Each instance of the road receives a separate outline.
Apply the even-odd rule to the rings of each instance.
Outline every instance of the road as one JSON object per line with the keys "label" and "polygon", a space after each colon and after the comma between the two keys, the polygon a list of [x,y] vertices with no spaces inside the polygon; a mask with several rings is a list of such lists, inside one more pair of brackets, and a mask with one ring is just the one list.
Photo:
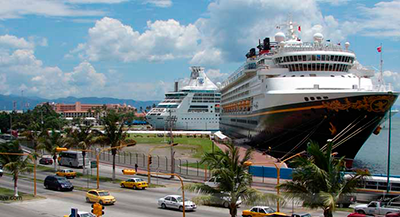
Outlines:
{"label": "road", "polygon": [[[167,186],[164,188],[151,188],[144,190],[136,190],[120,188],[118,183],[105,182],[101,183],[101,189],[106,189],[110,191],[112,195],[116,197],[117,201],[115,205],[106,206],[105,211],[105,216],[119,217],[132,216],[154,217],[163,216],[169,217],[182,216],[181,212],[174,210],[164,210],[157,207],[157,199],[169,194],[181,194],[179,181],[175,180],[158,179],[158,183]],[[91,211],[91,204],[85,202],[85,192],[78,190],[71,192],[60,192],[44,189],[43,183],[39,181],[37,185],[37,189],[38,195],[46,197],[46,199],[40,199],[28,201],[8,203],[10,204],[0,203],[0,217],[5,216],[26,216],[33,217],[62,216],[70,213],[70,207],[77,208],[82,211]],[[188,212],[186,216],[195,217],[214,216],[216,217],[229,216],[229,210],[223,208],[204,206],[198,206],[198,210],[194,212]],[[29,178],[22,178],[18,180],[19,190],[23,192],[29,193],[33,192],[33,181]],[[0,186],[6,188],[13,189],[13,184],[12,177],[4,175],[0,180]],[[305,210],[297,206],[293,208],[295,212],[308,212],[315,216],[322,216],[321,210]],[[111,170],[109,165],[101,165],[101,175],[111,177]],[[71,182],[76,186],[86,187],[87,183],[86,179],[72,179]],[[52,172],[48,172],[38,171],[37,178],[42,181],[48,175],[53,174]],[[290,205],[280,210],[286,213],[291,213],[292,209]],[[336,212],[335,216],[345,217],[349,214],[346,212]],[[118,170],[117,178],[122,179],[128,178]],[[189,199],[197,195],[193,193],[185,192],[186,197]],[[95,182],[91,180],[90,187],[95,188]],[[239,217],[243,209],[249,207],[241,207],[238,212]],[[32,174],[23,176],[32,177]],[[157,180],[153,178],[154,184]],[[263,191],[268,191],[264,188]]]}

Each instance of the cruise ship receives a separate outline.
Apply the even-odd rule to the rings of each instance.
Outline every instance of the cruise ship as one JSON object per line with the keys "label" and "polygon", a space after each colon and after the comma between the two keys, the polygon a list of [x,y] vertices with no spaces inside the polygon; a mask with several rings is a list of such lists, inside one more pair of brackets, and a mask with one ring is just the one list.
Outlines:
{"label": "cruise ship", "polygon": [[165,99],[154,108],[149,111],[146,116],[147,121],[157,130],[169,130],[172,125],[172,130],[219,131],[220,107],[221,95],[218,88],[206,75],[203,67],[192,66],[190,67],[191,73],[190,79],[187,85],[180,88],[178,86],[178,82],[175,82],[174,92],[169,92],[165,94]]}
{"label": "cruise ship", "polygon": [[343,46],[326,41],[321,33],[314,34],[312,42],[303,42],[298,36],[298,25],[290,21],[284,26],[288,30],[286,34],[282,32],[276,32],[273,43],[266,37],[256,48],[252,48],[246,55],[246,62],[223,82],[221,89],[221,111],[220,129],[224,134],[234,139],[242,138],[252,146],[269,154],[279,159],[283,159],[305,150],[310,140],[318,142],[322,150],[326,149],[328,141],[333,143],[333,151],[352,160],[364,143],[373,132],[377,133],[380,123],[394,103],[398,96],[398,92],[393,92],[391,86],[381,83],[374,85],[371,79],[376,72],[358,63],[355,53],[349,49],[351,44],[347,41]]}

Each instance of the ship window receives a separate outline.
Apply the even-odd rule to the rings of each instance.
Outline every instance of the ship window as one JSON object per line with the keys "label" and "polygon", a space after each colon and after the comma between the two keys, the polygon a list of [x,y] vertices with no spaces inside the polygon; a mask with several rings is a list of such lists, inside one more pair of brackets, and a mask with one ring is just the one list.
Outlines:
{"label": "ship window", "polygon": [[307,55],[306,58],[307,56],[307,61],[311,61],[311,55]]}
{"label": "ship window", "polygon": [[309,74],[311,78],[312,77],[316,77],[316,74]]}
{"label": "ship window", "polygon": [[300,77],[304,77],[304,75],[300,75]]}
{"label": "ship window", "polygon": [[[316,67],[317,65],[316,70],[319,71],[321,70],[321,65],[322,64],[318,63],[317,62]],[[318,54],[318,56],[319,56],[319,55]]]}
{"label": "ship window", "polygon": [[302,56],[300,54],[298,57],[297,55],[298,61],[302,61]]}
{"label": "ship window", "polygon": [[294,61],[294,57],[292,56],[288,57],[290,58],[290,62],[293,62]]}
{"label": "ship window", "polygon": [[336,77],[334,75],[330,75],[332,77]]}
{"label": "ship window", "polygon": [[316,55],[312,55],[312,60],[315,61],[316,59]]}
{"label": "ship window", "polygon": [[343,76],[342,74],[341,77],[345,78],[344,74]]}
{"label": "ship window", "polygon": [[316,55],[316,58],[319,62],[321,59],[321,55]]}
{"label": "ship window", "polygon": [[306,58],[306,55],[302,55],[302,60],[304,61],[308,60]]}
{"label": "ship window", "polygon": [[293,56],[293,59],[296,63],[298,60],[298,56]]}
{"label": "ship window", "polygon": [[304,97],[305,102],[306,101],[309,101],[309,98],[308,97]]}
{"label": "ship window", "polygon": [[323,99],[329,99],[329,97],[327,96],[323,96]]}
{"label": "ship window", "polygon": [[293,77],[295,77],[295,75],[290,76]]}
{"label": "ship window", "polygon": [[321,55],[321,60],[324,61],[325,61],[325,57],[327,57],[325,55]]}
{"label": "ship window", "polygon": [[286,75],[281,76],[284,77],[286,77]]}
{"label": "ship window", "polygon": [[311,100],[315,100],[315,98],[314,97],[310,97]]}
{"label": "ship window", "polygon": [[319,96],[315,97],[319,100],[321,100],[321,97]]}

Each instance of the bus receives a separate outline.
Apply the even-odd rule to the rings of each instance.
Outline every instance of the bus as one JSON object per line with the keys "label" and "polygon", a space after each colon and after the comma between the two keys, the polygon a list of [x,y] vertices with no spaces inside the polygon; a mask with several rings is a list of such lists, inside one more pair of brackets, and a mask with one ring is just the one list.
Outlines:
{"label": "bus", "polygon": [[[400,205],[400,177],[390,177],[389,184],[389,192],[387,192],[387,177],[383,176],[375,175],[371,175],[373,176],[368,176],[363,178],[363,180],[358,183],[356,194],[357,196],[357,201],[363,202],[378,201],[388,201],[395,198],[397,199],[391,201],[392,205]],[[352,176],[348,173],[344,178],[349,178]]]}
{"label": "bus", "polygon": [[[80,168],[78,167],[83,167],[83,159],[82,152],[76,151],[62,151],[64,152],[60,152],[58,160],[59,164],[59,165],[64,166],[75,167]],[[87,154],[86,153],[85,162],[85,166],[86,168],[90,168],[90,161]]]}

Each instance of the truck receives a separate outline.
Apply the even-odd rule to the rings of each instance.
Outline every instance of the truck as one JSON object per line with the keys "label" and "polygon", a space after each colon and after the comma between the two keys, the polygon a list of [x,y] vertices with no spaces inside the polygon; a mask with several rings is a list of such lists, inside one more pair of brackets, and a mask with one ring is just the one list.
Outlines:
{"label": "truck", "polygon": [[377,201],[372,201],[368,204],[357,205],[354,209],[354,212],[363,214],[372,215],[385,215],[391,213],[395,213],[400,212],[400,209],[393,207],[390,206],[390,203],[388,203]]}

